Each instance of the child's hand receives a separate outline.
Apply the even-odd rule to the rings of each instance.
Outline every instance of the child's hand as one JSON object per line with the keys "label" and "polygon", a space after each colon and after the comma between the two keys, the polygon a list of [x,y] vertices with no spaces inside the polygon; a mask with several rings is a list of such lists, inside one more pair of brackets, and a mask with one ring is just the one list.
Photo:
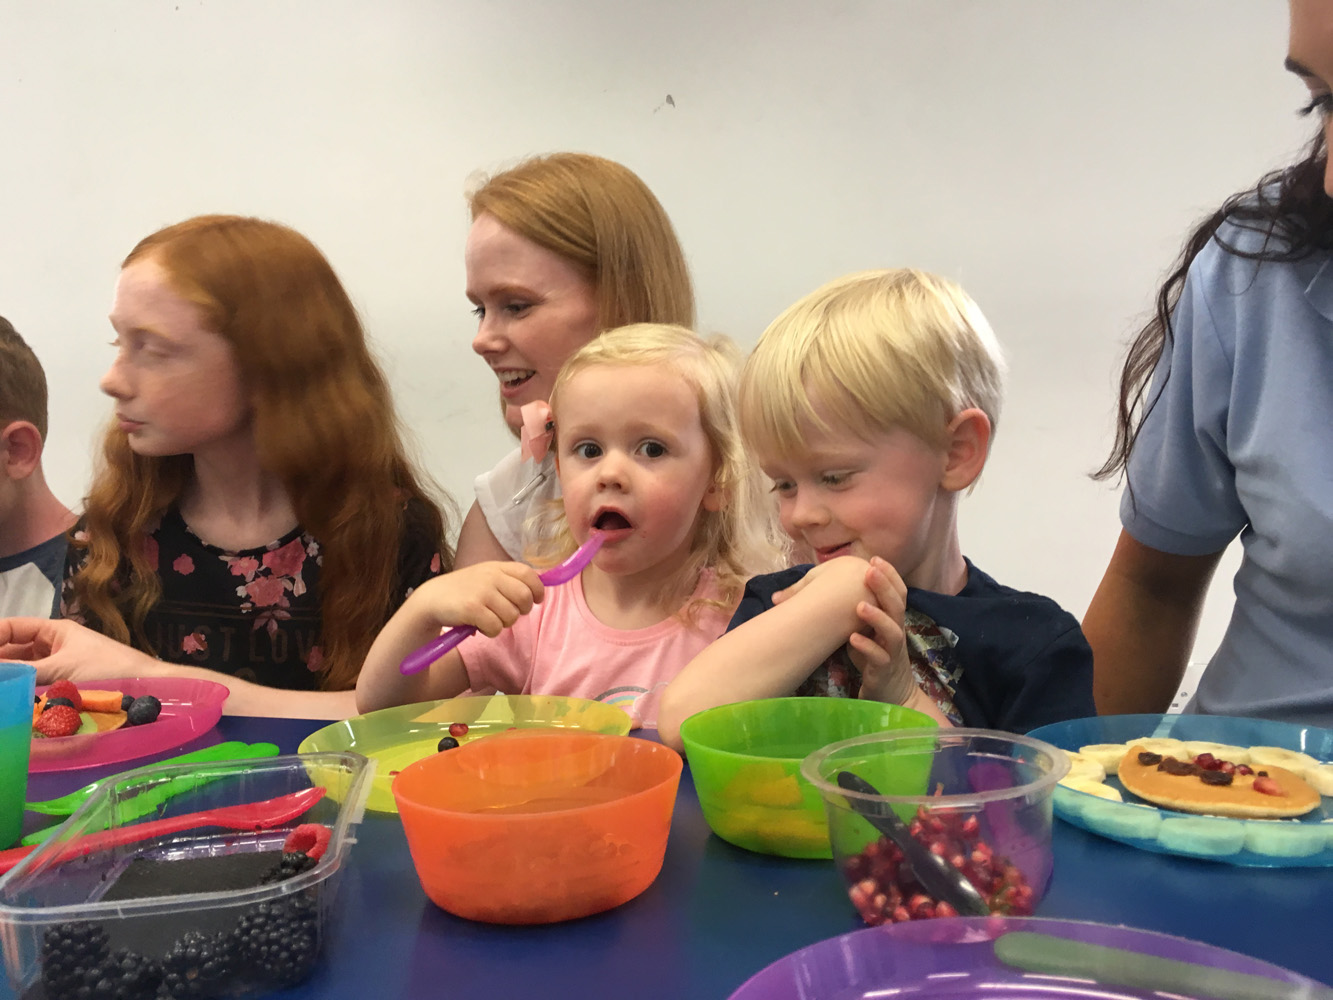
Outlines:
{"label": "child's hand", "polygon": [[543,598],[544,588],[536,570],[525,564],[514,562],[483,562],[428,580],[409,599],[439,626],[470,625],[492,638],[513,624]]}
{"label": "child's hand", "polygon": [[861,697],[896,704],[907,704],[918,691],[908,656],[904,626],[907,587],[895,569],[883,559],[873,556],[864,575],[865,588],[873,595],[874,601],[860,601],[856,609],[857,617],[866,624],[866,629],[852,634],[848,641],[850,658],[862,675]]}

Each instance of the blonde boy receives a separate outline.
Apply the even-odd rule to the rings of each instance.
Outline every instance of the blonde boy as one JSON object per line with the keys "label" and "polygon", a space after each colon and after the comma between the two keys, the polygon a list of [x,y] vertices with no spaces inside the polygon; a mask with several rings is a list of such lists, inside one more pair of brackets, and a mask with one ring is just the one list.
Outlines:
{"label": "blonde boy", "polygon": [[60,585],[65,559],[65,531],[74,524],[75,516],[51,493],[42,473],[41,458],[47,425],[47,388],[44,373],[36,356],[7,320],[0,316],[0,617],[18,616],[51,617],[59,608]]}
{"label": "blonde boy", "polygon": [[975,303],[950,281],[917,270],[860,272],[835,280],[790,307],[765,331],[744,369],[740,390],[741,434],[774,484],[782,527],[816,563],[751,579],[728,632],[694,659],[664,693],[659,723],[664,741],[679,746],[679,722],[706,707],[754,698],[801,694],[872,698],[914,707],[947,724],[1023,731],[1051,721],[1095,714],[1091,696],[1091,652],[1075,619],[1048,598],[1001,586],[963,557],[957,530],[957,502],[981,474],[1002,406],[1004,365],[996,339]]}

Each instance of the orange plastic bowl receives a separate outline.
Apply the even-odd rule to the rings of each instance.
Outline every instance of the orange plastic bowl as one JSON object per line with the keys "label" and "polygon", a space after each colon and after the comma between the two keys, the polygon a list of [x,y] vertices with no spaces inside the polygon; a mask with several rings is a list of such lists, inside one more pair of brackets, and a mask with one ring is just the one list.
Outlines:
{"label": "orange plastic bowl", "polygon": [[563,731],[515,730],[436,754],[410,765],[395,777],[392,788],[417,874],[427,896],[442,909],[467,919],[504,924],[548,923],[581,917],[613,908],[637,896],[653,882],[661,869],[682,765],[681,757],[665,746],[638,738]]}

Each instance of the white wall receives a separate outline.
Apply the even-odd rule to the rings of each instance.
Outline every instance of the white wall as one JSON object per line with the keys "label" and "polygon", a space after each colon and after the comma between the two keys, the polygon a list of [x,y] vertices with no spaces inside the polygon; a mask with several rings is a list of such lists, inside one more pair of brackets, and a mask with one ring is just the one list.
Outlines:
{"label": "white wall", "polygon": [[[1081,616],[1118,533],[1114,492],[1085,478],[1109,446],[1117,360],[1192,220],[1296,151],[1311,126],[1296,119],[1300,85],[1282,72],[1287,7],[1278,0],[566,0],[0,0],[0,308],[29,339],[46,365],[54,398],[47,473],[62,497],[80,497],[90,470],[89,449],[108,407],[95,382],[110,358],[106,313],[119,259],[148,231],[197,213],[227,211],[277,218],[305,232],[325,250],[363,311],[428,467],[455,496],[468,500],[471,478],[507,448],[488,371],[469,351],[471,320],[462,291],[465,178],[540,151],[585,150],[623,161],[646,178],[673,217],[694,268],[702,328],[727,332],[748,346],[778,310],[832,276],[857,268],[913,264],[959,278],[978,300],[1009,350],[1013,380],[991,467],[965,506],[964,549],[1002,581],[1051,594]],[[1231,589],[1224,566],[1199,643],[1204,658],[1219,638]]]}

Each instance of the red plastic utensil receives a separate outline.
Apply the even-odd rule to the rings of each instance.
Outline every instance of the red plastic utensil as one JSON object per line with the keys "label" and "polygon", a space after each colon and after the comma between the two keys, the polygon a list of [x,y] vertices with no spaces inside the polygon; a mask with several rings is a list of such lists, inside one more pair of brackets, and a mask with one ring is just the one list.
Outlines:
{"label": "red plastic utensil", "polygon": [[[422,671],[478,630],[472,625],[459,625],[445,630],[441,635],[420,647],[403,659],[399,671],[406,676]],[[541,573],[539,577],[545,586],[553,586],[563,584],[575,578],[592,559],[605,539],[601,531],[593,531],[585,542],[563,562]]]}
{"label": "red plastic utensil", "polygon": [[[230,806],[126,826],[85,836],[72,841],[63,848],[55,859],[55,864],[72,858],[154,837],[196,828],[214,826],[238,830],[263,830],[289,821],[302,815],[323,797],[326,790],[320,785],[268,800]],[[0,875],[8,871],[42,845],[36,845],[0,851]]]}

